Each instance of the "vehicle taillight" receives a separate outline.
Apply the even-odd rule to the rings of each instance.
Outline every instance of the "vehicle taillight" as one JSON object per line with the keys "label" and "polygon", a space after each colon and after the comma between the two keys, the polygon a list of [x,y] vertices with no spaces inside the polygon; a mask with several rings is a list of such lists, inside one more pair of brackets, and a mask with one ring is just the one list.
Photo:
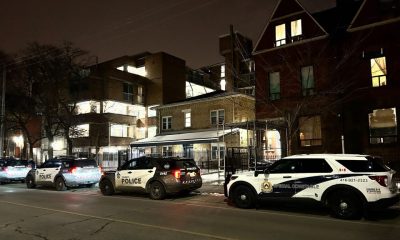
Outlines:
{"label": "vehicle taillight", "polygon": [[73,174],[76,173],[77,169],[76,167],[73,167],[69,169],[69,172]]}
{"label": "vehicle taillight", "polygon": [[176,179],[180,179],[181,174],[181,170],[179,169],[175,170],[173,170],[172,173],[173,175]]}
{"label": "vehicle taillight", "polygon": [[387,187],[388,181],[388,177],[386,176],[369,176],[370,179],[373,180],[377,181],[381,186]]}

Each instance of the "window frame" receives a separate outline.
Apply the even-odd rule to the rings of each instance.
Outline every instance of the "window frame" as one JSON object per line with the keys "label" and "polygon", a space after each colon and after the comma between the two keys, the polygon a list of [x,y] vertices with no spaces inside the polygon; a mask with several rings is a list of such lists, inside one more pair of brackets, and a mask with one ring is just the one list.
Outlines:
{"label": "window frame", "polygon": [[172,116],[164,116],[162,117],[161,128],[163,130],[168,130],[172,128]]}
{"label": "window frame", "polygon": [[123,96],[123,100],[129,102],[133,102],[134,96],[133,88],[133,84],[124,82],[123,85],[123,91],[122,89]]}
{"label": "window frame", "polygon": [[[273,72],[269,72],[268,76],[269,90],[269,99],[272,100],[279,100],[281,96],[281,90],[280,77],[280,73],[279,71],[275,71]],[[272,75],[274,74],[278,74],[279,90],[279,92],[272,92],[272,87],[271,89],[272,84],[271,79],[272,81]]]}
{"label": "window frame", "polygon": [[[305,65],[307,66],[303,66],[300,68],[301,86],[302,96],[308,96],[315,95],[315,81],[314,66],[312,65]],[[311,68],[312,83],[312,87],[309,87],[310,83],[308,82],[310,78],[310,71],[308,71],[307,79],[304,79],[303,76],[303,69],[307,69],[305,68]],[[304,86],[305,84],[304,85],[305,80],[307,80],[306,87],[307,85],[306,89]]]}
{"label": "window frame", "polygon": [[[215,126],[220,124],[224,124],[225,122],[225,109],[218,109],[214,110],[211,110],[210,113],[210,122],[212,126]],[[213,122],[213,118],[212,113],[216,113],[215,120],[216,120],[214,124]],[[223,118],[222,122],[220,121],[221,117],[221,112],[223,112]]]}
{"label": "window frame", "polygon": [[[379,87],[386,86],[387,84],[387,74],[388,76],[387,69],[387,65],[386,56],[380,56],[378,57],[370,58],[370,67],[371,81],[372,87]],[[377,75],[374,71],[373,65],[379,65],[377,61],[376,60],[378,59],[383,59],[384,63],[384,69],[380,69],[383,73],[384,74]],[[374,84],[376,83],[376,79],[378,84]]]}
{"label": "window frame", "polygon": [[[299,139],[299,143],[300,147],[307,147],[305,148],[312,147],[316,147],[321,146],[323,145],[322,140],[322,126],[321,115],[311,115],[309,116],[302,116],[298,118]],[[302,132],[306,132],[307,131],[302,131],[302,119],[304,119],[303,123],[307,123],[309,121],[313,123],[314,125],[315,121],[316,120],[311,120],[314,118],[319,118],[319,130],[318,128],[319,134],[319,138],[304,138],[305,134]],[[315,135],[316,132],[315,129],[316,126],[312,126],[312,131],[311,135]],[[306,142],[310,142],[307,145]],[[302,136],[303,133],[303,138]]]}
{"label": "window frame", "polygon": [[[287,44],[286,40],[287,36],[286,31],[286,23],[282,23],[282,24],[275,25],[275,46],[277,47],[282,46]],[[277,31],[279,27],[280,27],[283,26],[283,30],[284,34],[283,38],[278,39]]]}

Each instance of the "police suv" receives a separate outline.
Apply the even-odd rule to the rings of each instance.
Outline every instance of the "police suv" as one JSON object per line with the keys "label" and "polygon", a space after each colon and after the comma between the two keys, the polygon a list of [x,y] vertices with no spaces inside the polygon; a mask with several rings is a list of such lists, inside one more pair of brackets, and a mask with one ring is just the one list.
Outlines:
{"label": "police suv", "polygon": [[361,217],[364,210],[371,206],[389,207],[399,201],[399,192],[392,177],[395,172],[381,163],[381,159],[375,157],[364,155],[336,154],[312,154],[308,155],[295,155],[279,160],[261,173],[253,172],[232,175],[225,181],[225,194],[239,208],[252,208],[258,200],[313,200],[324,204],[330,208],[333,216],[345,219]]}
{"label": "police suv", "polygon": [[0,160],[0,184],[7,182],[18,181],[24,182],[28,172],[32,169],[29,165],[27,160],[22,160],[11,158],[3,158],[1,159]]}
{"label": "police suv", "polygon": [[111,171],[105,172],[100,181],[99,186],[103,195],[113,195],[116,191],[125,192],[144,192],[149,193],[150,198],[158,200],[165,198],[167,194],[173,194],[183,192],[188,192],[200,188],[202,184],[200,171],[193,159],[169,158],[141,157],[135,159],[129,160],[115,171]]}
{"label": "police suv", "polygon": [[69,187],[82,186],[86,186],[91,187],[98,183],[102,174],[101,168],[97,166],[95,160],[84,159],[80,159],[72,157],[56,157],[45,162],[36,169],[32,169],[26,176],[26,184],[28,188],[34,188],[38,185],[47,186],[54,186],[58,192],[65,190]]}

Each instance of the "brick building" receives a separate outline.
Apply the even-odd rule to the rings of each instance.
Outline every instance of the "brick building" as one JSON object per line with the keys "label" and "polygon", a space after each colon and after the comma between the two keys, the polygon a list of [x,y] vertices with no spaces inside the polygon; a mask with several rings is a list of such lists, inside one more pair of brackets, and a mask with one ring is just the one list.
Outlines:
{"label": "brick building", "polygon": [[315,13],[310,13],[297,0],[280,0],[277,5],[257,43],[253,51],[256,68],[256,118],[270,123],[280,132],[284,154],[330,152],[363,153],[380,155],[392,160],[400,160],[400,146],[398,139],[399,129],[397,125],[400,106],[399,90],[400,86],[400,50],[399,46],[400,38],[400,7],[398,1],[364,0],[338,0],[336,7]]}

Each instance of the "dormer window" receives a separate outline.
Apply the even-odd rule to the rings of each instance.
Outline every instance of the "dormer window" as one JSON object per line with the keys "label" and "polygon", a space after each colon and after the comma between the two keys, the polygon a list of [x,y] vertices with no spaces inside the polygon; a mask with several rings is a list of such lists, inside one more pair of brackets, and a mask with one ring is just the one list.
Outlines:
{"label": "dormer window", "polygon": [[302,35],[302,23],[301,19],[297,19],[299,20],[291,21],[291,38],[292,42],[300,40],[300,38]]}
{"label": "dormer window", "polygon": [[[300,19],[296,19],[298,20],[291,21],[289,26],[289,22],[285,23],[275,26],[275,46],[278,47],[287,44],[287,38],[290,42],[288,43],[298,41],[302,39],[302,33],[303,35],[302,28],[302,20]],[[288,27],[288,33],[286,30]],[[289,28],[290,26],[290,30],[289,32]],[[289,37],[289,33],[290,31],[290,35]],[[287,28],[286,26],[287,23]]]}
{"label": "dormer window", "polygon": [[286,28],[285,24],[280,24],[275,27],[275,44],[277,47],[282,45],[286,44]]}

